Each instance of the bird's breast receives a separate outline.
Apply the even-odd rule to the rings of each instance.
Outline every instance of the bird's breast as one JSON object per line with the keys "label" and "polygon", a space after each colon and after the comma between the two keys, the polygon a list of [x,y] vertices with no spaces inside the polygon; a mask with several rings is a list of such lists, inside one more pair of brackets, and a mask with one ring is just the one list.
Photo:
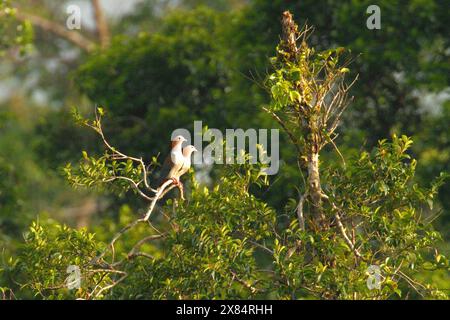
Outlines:
{"label": "bird's breast", "polygon": [[171,159],[174,164],[175,165],[179,165],[183,164],[184,160],[184,158],[181,153],[177,152],[171,152]]}
{"label": "bird's breast", "polygon": [[185,159],[184,163],[183,164],[183,169],[187,170],[188,169],[190,168],[191,164],[191,163],[190,159]]}

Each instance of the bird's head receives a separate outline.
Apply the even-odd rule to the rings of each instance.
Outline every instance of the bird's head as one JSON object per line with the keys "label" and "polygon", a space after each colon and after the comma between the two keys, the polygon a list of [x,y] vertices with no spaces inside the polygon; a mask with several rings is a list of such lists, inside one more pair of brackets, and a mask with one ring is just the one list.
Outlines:
{"label": "bird's head", "polygon": [[193,152],[197,152],[198,151],[193,145],[190,145],[186,146],[183,150],[183,155],[186,156],[190,156]]}
{"label": "bird's head", "polygon": [[176,146],[177,145],[181,145],[182,143],[187,141],[187,139],[180,135],[176,136],[176,137],[172,139],[172,147]]}

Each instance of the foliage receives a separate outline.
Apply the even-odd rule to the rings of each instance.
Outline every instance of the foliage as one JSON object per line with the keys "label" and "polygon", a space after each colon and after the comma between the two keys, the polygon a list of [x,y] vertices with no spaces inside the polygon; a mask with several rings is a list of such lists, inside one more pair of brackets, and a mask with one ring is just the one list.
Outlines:
{"label": "foliage", "polygon": [[[63,212],[51,208],[47,203],[51,202],[54,207],[72,197],[80,196],[80,193],[74,193],[67,184],[61,180],[57,173],[50,171],[45,171],[39,164],[39,158],[35,155],[30,147],[36,140],[33,129],[34,118],[39,116],[38,112],[30,112],[31,107],[24,107],[14,104],[9,107],[1,105],[0,116],[0,270],[4,262],[6,265],[10,256],[16,257],[18,247],[23,241],[23,233],[37,216],[48,216],[50,211],[54,218],[61,217]],[[0,272],[0,287],[7,287],[16,288],[13,278],[7,274]],[[13,298],[27,298],[34,297],[24,293],[20,293],[14,290],[12,294]],[[9,290],[4,296],[10,297]]]}
{"label": "foliage", "polygon": [[[144,226],[129,232],[129,237],[116,247],[115,256],[126,258],[113,270],[126,272],[127,277],[112,289],[97,297],[134,299],[187,298],[290,298],[313,297],[349,299],[375,299],[417,296],[444,298],[446,294],[431,286],[417,281],[414,276],[421,271],[428,272],[439,269],[448,270],[448,259],[432,247],[441,238],[426,218],[427,211],[423,205],[430,205],[442,180],[437,180],[430,189],[419,188],[413,181],[415,161],[403,162],[409,157],[406,152],[411,143],[407,137],[395,138],[392,142],[383,141],[371,154],[365,153],[348,163],[347,169],[331,168],[325,179],[326,191],[341,210],[345,211],[345,225],[357,225],[353,236],[361,257],[356,257],[351,249],[341,237],[336,223],[327,230],[318,232],[300,230],[297,218],[291,211],[287,216],[276,216],[275,211],[249,193],[249,183],[258,182],[258,170],[250,166],[230,168],[219,184],[211,190],[194,184],[188,201],[168,200],[160,212],[163,218],[156,228],[163,236],[140,250],[147,254],[131,258],[127,252],[141,240],[156,234]],[[122,276],[104,279],[99,285],[97,275],[87,276],[95,266],[87,267],[104,246],[91,234],[56,225],[44,227],[34,223],[16,264],[26,277],[26,285],[45,298],[66,298],[74,294],[78,297],[93,298],[99,290],[93,291],[94,282],[102,289]],[[80,265],[83,274],[82,289],[71,293],[63,288],[50,292],[46,289],[64,284],[65,269],[70,264]],[[380,265],[382,278],[380,290],[369,290],[366,285],[368,265]],[[123,211],[123,225],[133,217]],[[113,234],[115,229],[105,233],[99,230],[105,240]]]}
{"label": "foliage", "polygon": [[16,238],[21,235],[22,231],[30,222],[31,218],[27,211],[36,198],[34,197],[27,198],[28,192],[36,181],[32,178],[26,179],[35,168],[32,160],[32,155],[26,151],[26,146],[22,141],[29,137],[29,133],[24,128],[24,119],[20,119],[16,113],[9,109],[5,109],[0,112],[0,218],[0,242]]}
{"label": "foliage", "polygon": [[15,46],[19,48],[22,55],[26,49],[28,44],[32,41],[33,37],[33,30],[31,25],[28,21],[23,22],[19,22],[15,19],[16,9],[12,7],[9,0],[0,0],[0,54],[4,54],[4,51],[11,48]]}
{"label": "foliage", "polygon": [[[269,182],[257,166],[247,165],[228,168],[218,184],[210,190],[193,182],[189,199],[169,199],[159,211],[164,220],[149,221],[156,202],[164,197],[166,184],[155,190],[148,186],[147,166],[142,159],[128,156],[109,144],[102,130],[103,108],[97,108],[95,120],[88,120],[75,113],[76,120],[97,132],[103,141],[106,153],[99,158],[89,157],[86,151],[76,171],[66,166],[66,174],[72,184],[90,187],[113,183],[120,178],[128,184],[115,186],[119,191],[134,187],[137,194],[150,202],[145,218],[135,219],[114,234],[108,246],[94,242],[94,235],[59,227],[64,232],[51,235],[35,223],[17,265],[33,275],[26,280],[27,285],[46,298],[63,298],[62,288],[56,295],[44,295],[41,290],[61,281],[61,267],[73,263],[82,267],[85,283],[77,294],[86,299],[105,298],[189,299],[214,298],[276,298],[379,299],[408,297],[418,295],[428,298],[447,298],[446,293],[428,283],[422,283],[416,277],[417,272],[441,269],[448,272],[448,259],[436,249],[436,243],[442,239],[426,218],[425,204],[431,208],[438,189],[446,176],[442,175],[426,190],[414,182],[416,163],[407,153],[413,141],[405,136],[393,136],[392,143],[382,139],[372,153],[365,152],[342,167],[330,165],[324,170],[317,161],[324,137],[334,132],[339,118],[329,127],[327,115],[337,109],[341,114],[342,105],[333,103],[333,99],[320,101],[347,70],[337,65],[331,51],[318,54],[318,59],[308,59],[310,51],[304,37],[300,47],[290,40],[297,39],[297,29],[289,13],[284,13],[284,38],[278,48],[279,56],[275,76],[268,76],[275,108],[269,111],[291,137],[293,145],[300,137],[305,142],[298,154],[306,153],[307,183],[296,207],[288,210],[286,215],[281,215],[250,193],[250,186],[255,183],[261,186]],[[368,287],[369,267],[380,267],[380,281],[377,288]],[[76,254],[60,263],[47,259],[54,256],[60,262],[65,255],[60,254],[68,244],[78,246]],[[125,241],[125,234],[142,233],[142,223],[149,224],[148,233],[139,240]],[[281,83],[289,90],[287,94],[272,89]],[[290,128],[295,124],[308,130],[291,133]],[[148,197],[141,188],[141,183],[156,195]],[[288,117],[296,110],[299,121],[295,123]],[[55,239],[59,246],[45,246],[50,238]],[[42,263],[47,262],[37,271],[28,268]],[[297,97],[292,100],[279,97],[290,96],[296,91]],[[319,69],[325,72],[324,80],[315,72]],[[338,97],[344,102],[346,90]],[[304,68],[293,77],[297,68]],[[150,248],[144,246],[151,241]]]}
{"label": "foliage", "polygon": [[[446,293],[430,286],[413,280],[419,271],[429,272],[438,268],[448,271],[448,259],[433,248],[442,237],[431,226],[429,213],[425,206],[432,206],[438,188],[442,183],[443,177],[437,179],[429,189],[420,188],[414,181],[415,160],[404,162],[411,157],[406,153],[412,141],[404,136],[400,138],[394,136],[392,142],[380,141],[379,146],[370,153],[364,152],[357,158],[348,163],[346,169],[339,168],[324,170],[327,174],[324,178],[325,191],[336,205],[348,230],[352,230],[350,235],[362,257],[356,257],[347,243],[340,236],[336,219],[331,225],[331,229],[317,233],[313,232],[306,233],[299,231],[298,221],[293,220],[285,231],[286,243],[278,245],[277,269],[280,274],[286,296],[293,296],[307,292],[326,298],[357,299],[373,298],[380,299],[409,296],[446,297]],[[367,269],[371,264],[381,267],[382,281],[380,290],[369,290],[366,285]],[[328,214],[332,217],[332,208],[327,208]],[[312,251],[315,255],[298,253]]]}
{"label": "foliage", "polygon": [[[67,268],[71,265],[79,266],[81,269],[86,271],[90,259],[93,258],[98,249],[97,244],[93,241],[94,235],[84,230],[75,230],[71,229],[66,226],[57,224],[49,225],[44,227],[38,222],[34,222],[30,227],[29,232],[26,236],[24,245],[21,249],[19,254],[21,259],[17,266],[20,272],[26,275],[30,275],[25,286],[29,286],[32,291],[43,298],[54,299],[60,299],[72,297],[84,297],[86,292],[82,289],[76,291],[75,294],[69,293],[66,287],[66,279],[68,275]],[[92,276],[83,277],[86,287],[93,287],[99,283],[108,282],[108,277],[103,277],[94,273]]]}
{"label": "foliage", "polygon": [[[272,236],[275,223],[275,211],[248,193],[247,174],[240,176],[234,173],[221,178],[220,183],[211,190],[195,186],[188,202],[172,206],[173,202],[169,201],[163,211],[168,217],[171,228],[161,244],[162,256],[149,262],[132,265],[131,275],[116,298],[185,299],[250,298],[260,296],[268,284],[264,282],[265,275],[258,270],[257,256],[258,242],[264,242]],[[140,288],[136,291],[135,283],[140,283]]]}
{"label": "foliage", "polygon": [[[111,141],[123,149],[120,141],[127,141],[128,150],[142,154],[147,150],[160,150],[166,146],[153,137],[169,134],[174,127],[192,127],[193,120],[200,119],[210,125],[216,125],[223,114],[221,97],[226,88],[226,81],[229,71],[225,69],[220,50],[222,44],[219,26],[225,21],[223,16],[205,8],[201,8],[193,12],[175,12],[166,18],[160,31],[152,34],[142,32],[136,38],[126,37],[117,37],[109,50],[93,56],[76,71],[75,82],[90,99],[102,105],[107,105],[112,119],[124,121],[128,125],[122,130],[121,139]],[[139,140],[127,139],[138,134]],[[96,81],[100,78],[106,81]],[[222,121],[222,127],[227,124]]]}
{"label": "foliage", "polygon": [[[282,11],[289,10],[297,17],[299,25],[307,24],[314,25],[318,34],[311,37],[310,42],[318,52],[341,46],[358,55],[353,64],[349,74],[350,79],[359,74],[359,81],[352,89],[350,94],[356,97],[351,109],[344,116],[343,130],[347,132],[361,131],[347,143],[357,148],[364,140],[371,147],[394,131],[411,135],[422,127],[421,118],[431,109],[428,102],[424,108],[420,97],[430,92],[438,92],[447,87],[449,82],[449,40],[447,36],[449,28],[444,17],[447,6],[446,1],[411,1],[407,3],[389,0],[376,2],[381,11],[381,30],[370,30],[366,28],[367,8],[374,3],[367,1],[320,1],[308,0],[297,2],[254,0],[250,5],[237,14],[237,23],[232,26],[230,45],[237,49],[234,57],[239,63],[239,70],[247,74],[250,69],[254,75],[264,75],[267,67],[266,56],[277,44],[281,30],[273,22],[278,21]],[[355,139],[360,133],[364,138]]]}
{"label": "foliage", "polygon": [[[431,207],[438,188],[443,183],[444,175],[432,185],[430,190],[422,190],[412,182],[416,164],[414,160],[408,164],[402,163],[410,157],[405,153],[413,142],[405,136],[398,138],[394,136],[391,144],[381,140],[373,156],[363,152],[358,160],[335,170],[320,170],[319,153],[325,144],[332,143],[338,153],[338,147],[332,142],[342,113],[346,106],[346,95],[349,87],[344,84],[344,74],[348,72],[347,64],[339,65],[338,57],[345,50],[340,48],[315,54],[305,41],[310,37],[308,26],[299,31],[289,12],[284,12],[282,20],[283,34],[274,60],[277,68],[274,74],[269,75],[268,80],[273,103],[268,110],[280,124],[298,150],[298,157],[303,160],[307,177],[295,209],[299,220],[291,223],[286,232],[288,240],[285,244],[275,243],[275,258],[281,278],[286,278],[285,295],[295,297],[305,290],[325,298],[386,298],[395,293],[400,297],[402,293],[397,286],[399,278],[405,281],[420,294],[427,289],[427,293],[445,297],[445,293],[435,291],[412,280],[402,268],[404,263],[422,268],[423,259],[420,254],[423,249],[436,250],[433,246],[441,237],[421,217],[419,211],[424,203],[428,202]],[[384,273],[384,286],[381,291],[371,292],[362,279],[371,264],[379,266]],[[441,267],[448,268],[448,260],[436,252],[436,260]],[[296,254],[310,251],[308,255]],[[292,261],[286,265],[292,255]],[[319,285],[323,279],[324,286]]]}
{"label": "foliage", "polygon": [[[276,24],[282,11],[288,9],[297,14],[299,21],[308,21],[315,25],[319,35],[314,35],[309,39],[319,52],[342,46],[358,54],[347,76],[351,79],[358,73],[361,80],[352,87],[350,94],[357,97],[352,106],[343,116],[344,121],[340,131],[345,131],[345,144],[340,147],[355,153],[364,142],[370,149],[380,139],[394,132],[412,135],[422,128],[422,116],[427,113],[417,96],[441,90],[448,81],[448,66],[446,56],[448,25],[442,14],[445,10],[443,1],[392,5],[392,1],[379,2],[383,18],[382,31],[367,29],[365,11],[370,2],[326,1],[319,4],[314,1],[293,2],[256,0],[234,11],[218,12],[210,8],[196,6],[198,1],[180,2],[180,8],[166,11],[165,3],[149,1],[136,9],[137,17],[129,17],[123,24],[140,23],[142,16],[150,9],[165,12],[154,19],[155,12],[145,16],[149,23],[156,26],[132,27],[133,33],[119,34],[109,50],[96,52],[88,56],[75,74],[74,83],[94,102],[108,106],[114,123],[106,127],[115,132],[113,144],[122,149],[146,158],[149,151],[160,150],[165,147],[156,136],[169,134],[174,127],[192,128],[192,120],[200,119],[209,126],[221,129],[232,127],[272,127],[277,125],[257,107],[271,102],[259,87],[268,72],[268,57],[276,46],[280,29]],[[268,203],[280,209],[288,197],[295,197],[294,187],[299,176],[295,166],[295,153],[283,136],[282,153],[286,161],[274,187],[280,191],[269,195]],[[39,152],[44,159],[53,158],[52,154],[60,154],[61,137],[67,132],[66,127],[54,124],[60,115],[65,125],[67,117],[59,112],[49,130],[44,127],[39,132],[48,142],[45,150],[56,146],[52,152]],[[60,160],[59,165],[77,158],[78,152],[71,150],[71,159]],[[73,90],[64,90],[65,95]]]}
{"label": "foliage", "polygon": [[[448,248],[434,226],[448,239],[448,184],[442,184],[446,175],[432,179],[448,169],[448,105],[441,110],[437,99],[421,99],[448,86],[448,25],[446,1],[379,1],[382,17],[382,30],[365,29],[367,1],[227,1],[185,0],[173,5],[157,0],[143,1],[130,15],[109,21],[115,37],[110,48],[82,54],[73,45],[36,28],[34,54],[16,59],[16,49],[27,49],[32,35],[30,25],[17,22],[7,0],[0,1],[0,53],[14,53],[1,60],[5,78],[17,83],[7,104],[28,120],[20,124],[0,105],[0,298],[88,299],[131,298],[270,298],[297,299],[310,298],[369,299],[448,298]],[[277,114],[293,135],[281,136],[281,172],[275,177],[258,177],[258,167],[214,168],[212,188],[206,189],[193,181],[187,184],[185,201],[177,199],[178,193],[169,193],[155,206],[151,221],[137,222],[147,211],[148,200],[139,192],[154,193],[143,181],[144,170],[158,168],[156,154],[167,149],[165,138],[175,127],[191,128],[192,121],[201,119],[209,127],[223,128],[275,127],[277,122],[259,106]],[[316,215],[303,175],[307,172],[308,128],[289,113],[293,106],[313,104],[311,80],[324,79],[323,74],[306,74],[321,67],[332,67],[342,83],[359,75],[359,80],[348,93],[357,98],[342,116],[343,124],[332,134],[327,130],[318,131],[327,146],[320,155],[321,204],[324,224],[308,220]],[[312,46],[302,62],[288,62],[282,45],[277,47],[276,58],[268,60],[279,40],[278,16],[287,8],[316,27],[317,32],[307,39]],[[88,231],[67,228],[62,222],[74,223],[65,212],[84,200],[80,193],[68,192],[54,176],[63,169],[70,185],[95,190],[96,201],[108,203],[107,207],[99,206]],[[75,103],[84,112],[94,103],[107,105],[110,117],[105,120],[105,133],[114,149],[108,151],[98,137],[73,124],[69,110]],[[62,4],[41,1],[32,3],[33,14],[60,21]],[[73,264],[82,266],[82,289],[66,290],[67,266]],[[369,265],[381,266],[381,290],[368,290]],[[26,234],[26,242],[21,246],[23,230],[38,213],[40,218]],[[298,210],[302,195],[305,228],[299,223]],[[130,159],[115,159],[119,150],[136,155]],[[347,51],[359,54],[349,68]],[[78,118],[79,122],[99,129],[94,121]],[[61,222],[45,219],[44,210]],[[334,68],[327,61],[340,57]],[[406,137],[399,133],[413,134],[415,143]],[[391,141],[379,140],[395,132]],[[296,116],[306,119],[300,111]]]}
{"label": "foliage", "polygon": [[[424,121],[424,129],[417,133],[417,140],[419,145],[415,146],[414,150],[419,156],[419,163],[418,170],[419,176],[422,181],[428,181],[430,176],[435,176],[441,172],[450,172],[450,153],[449,128],[448,124],[450,120],[450,102],[447,101],[443,106],[441,114],[428,116]],[[443,209],[443,213],[439,218],[442,230],[447,230],[450,222],[450,215],[448,214],[450,206],[450,201],[448,196],[450,193],[449,184],[444,184],[439,192],[439,199]]]}

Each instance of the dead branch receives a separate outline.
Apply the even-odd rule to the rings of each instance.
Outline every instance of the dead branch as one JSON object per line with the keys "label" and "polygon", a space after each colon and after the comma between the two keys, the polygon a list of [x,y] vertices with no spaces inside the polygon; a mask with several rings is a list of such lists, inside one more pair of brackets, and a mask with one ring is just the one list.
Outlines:
{"label": "dead branch", "polygon": [[148,180],[148,174],[147,167],[144,162],[142,158],[138,158],[126,155],[110,145],[106,138],[102,128],[101,121],[102,117],[99,114],[97,108],[95,108],[95,119],[94,125],[92,124],[86,123],[87,126],[91,128],[99,134],[101,138],[103,143],[110,152],[112,152],[111,158],[118,160],[130,160],[139,164],[141,168],[143,176],[142,180],[146,188],[155,193],[158,191],[149,186]]}
{"label": "dead branch", "polygon": [[132,187],[138,192],[138,194],[147,200],[151,201],[153,198],[144,193],[139,187],[139,183],[137,183],[133,180],[130,178],[122,176],[116,176],[102,181],[106,183],[115,181],[116,180],[123,180],[129,182]]}
{"label": "dead branch", "polygon": [[244,286],[244,287],[248,289],[253,293],[255,293],[259,291],[258,289],[251,285],[247,283],[243,280],[238,277],[237,273],[231,270],[231,274],[233,275],[233,280],[237,281],[239,283]]}
{"label": "dead branch", "polygon": [[173,182],[172,180],[168,180],[159,187],[147,211],[143,220],[146,221],[150,218],[150,216],[152,213],[157,201],[158,201],[165,192],[164,192],[166,188],[170,186]]}
{"label": "dead branch", "polygon": [[18,10],[15,16],[18,20],[23,21],[28,21],[35,26],[41,29],[52,33],[72,43],[83,50],[87,52],[91,52],[95,48],[96,44],[95,43],[78,32],[73,30],[68,30],[66,27],[45,18],[39,16],[24,12]]}

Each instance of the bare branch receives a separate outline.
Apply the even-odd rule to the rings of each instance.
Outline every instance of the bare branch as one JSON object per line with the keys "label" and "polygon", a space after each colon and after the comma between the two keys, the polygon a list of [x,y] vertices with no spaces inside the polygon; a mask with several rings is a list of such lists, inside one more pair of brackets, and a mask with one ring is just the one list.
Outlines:
{"label": "bare branch", "polygon": [[170,186],[174,182],[171,180],[167,180],[169,181],[164,182],[158,189],[147,211],[143,220],[146,221],[149,219],[152,213],[157,201],[162,197],[166,188]]}
{"label": "bare branch", "polygon": [[151,201],[153,198],[150,197],[143,192],[139,187],[138,183],[137,183],[133,180],[130,178],[122,176],[114,176],[114,177],[104,180],[105,183],[112,182],[116,180],[124,180],[130,183],[131,185],[138,193],[140,195],[147,200]]}
{"label": "bare branch", "polygon": [[95,47],[95,43],[78,32],[73,30],[69,30],[63,26],[59,24],[45,18],[39,16],[24,12],[18,10],[16,14],[16,18],[21,21],[28,21],[32,24],[42,29],[42,30],[50,32],[74,44],[83,50],[87,52],[91,52]]}
{"label": "bare branch", "polygon": [[247,240],[247,242],[248,242],[254,246],[259,248],[267,252],[272,255],[274,254],[274,251],[267,247],[255,241],[251,240]]}
{"label": "bare branch", "polygon": [[[126,272],[123,276],[116,281],[114,282],[110,285],[104,287],[100,290],[98,292],[95,296],[96,298],[100,296],[101,293],[105,291],[113,288],[118,284],[124,280],[128,277],[128,274]],[[93,294],[93,293],[94,292],[90,293]]]}
{"label": "bare branch", "polygon": [[99,134],[106,148],[112,152],[112,158],[116,159],[127,160],[131,160],[140,164],[143,176],[142,180],[147,189],[155,193],[158,191],[152,188],[151,188],[148,182],[148,173],[147,168],[142,158],[138,158],[129,156],[121,152],[115,148],[111,146],[104,135],[101,123],[101,115],[98,114],[97,108],[95,108],[95,116],[96,120],[94,125],[87,123],[85,124],[91,128]]}
{"label": "bare branch", "polygon": [[120,265],[127,260],[130,260],[136,257],[145,257],[153,260],[154,258],[153,256],[147,253],[137,251],[143,244],[147,242],[164,238],[167,234],[159,234],[157,235],[151,235],[144,238],[138,241],[128,253],[125,259],[123,259],[110,265],[112,267],[116,267]]}

